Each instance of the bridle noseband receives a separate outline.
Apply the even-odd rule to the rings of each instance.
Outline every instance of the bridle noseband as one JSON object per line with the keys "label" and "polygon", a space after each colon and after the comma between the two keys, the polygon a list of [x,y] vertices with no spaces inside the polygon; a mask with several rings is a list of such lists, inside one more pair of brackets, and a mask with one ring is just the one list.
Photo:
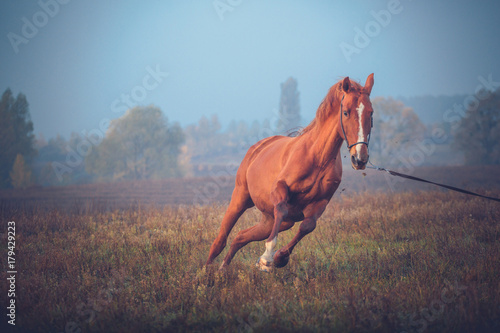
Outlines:
{"label": "bridle noseband", "polygon": [[[368,135],[366,143],[365,141],[363,141],[357,142],[350,145],[349,144],[344,128],[343,123],[343,116],[342,118],[343,112],[343,102],[345,95],[344,93],[340,105],[340,121],[341,127],[347,146],[348,150],[354,146],[358,145],[359,144],[365,144],[367,147],[368,149],[371,134],[371,130],[370,133]],[[371,117],[371,128],[373,128],[373,114]]]}

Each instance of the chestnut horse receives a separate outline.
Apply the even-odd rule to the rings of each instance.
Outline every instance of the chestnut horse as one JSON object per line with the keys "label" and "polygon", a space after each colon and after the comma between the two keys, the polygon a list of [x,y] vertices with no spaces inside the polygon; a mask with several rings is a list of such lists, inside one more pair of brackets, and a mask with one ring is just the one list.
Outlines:
{"label": "chestnut horse", "polygon": [[[227,254],[222,263],[221,268],[229,265],[235,253],[249,242],[266,240],[264,254],[259,258],[257,265],[261,270],[268,271],[274,266],[283,267],[288,263],[289,257],[297,243],[306,235],[315,229],[317,219],[321,216],[341,181],[342,169],[340,150],[342,144],[345,139],[351,156],[352,167],[357,170],[363,170],[368,162],[368,144],[371,128],[373,111],[370,96],[374,81],[372,73],[367,79],[364,87],[347,77],[332,86],[317,111],[315,119],[295,137],[277,136],[266,138],[258,142],[249,149],[237,172],[235,186],[230,203],[221,224],[220,230],[210,249],[207,265],[212,263],[225,247],[228,235],[241,215],[249,208],[255,206],[263,213],[259,223],[252,227],[239,232],[233,241]],[[298,221],[302,221],[297,233],[291,242],[276,252],[277,238],[279,232],[288,230]]]}

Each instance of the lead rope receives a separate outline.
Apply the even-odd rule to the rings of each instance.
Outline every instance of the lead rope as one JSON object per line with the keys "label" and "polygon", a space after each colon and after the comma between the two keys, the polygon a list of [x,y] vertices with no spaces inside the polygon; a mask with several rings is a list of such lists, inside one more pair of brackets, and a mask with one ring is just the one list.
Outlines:
{"label": "lead rope", "polygon": [[500,199],[488,196],[483,195],[463,189],[444,184],[438,183],[413,176],[404,174],[384,168],[373,165],[370,160],[369,162],[371,166],[365,166],[368,168],[386,172],[393,176],[396,176],[408,179],[422,182],[431,184],[445,188],[454,191],[471,195],[494,201],[500,202]]}

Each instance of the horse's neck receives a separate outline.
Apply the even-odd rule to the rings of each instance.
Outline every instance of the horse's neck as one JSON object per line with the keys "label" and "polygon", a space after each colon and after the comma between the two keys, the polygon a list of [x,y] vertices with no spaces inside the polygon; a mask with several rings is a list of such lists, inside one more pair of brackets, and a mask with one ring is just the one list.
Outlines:
{"label": "horse's neck", "polygon": [[[312,141],[311,151],[316,157],[316,163],[321,166],[332,164],[330,162],[337,158],[339,152],[344,139],[340,135],[339,111],[336,112],[329,112],[329,115],[323,123],[317,125],[314,131],[310,131],[308,139]],[[334,106],[334,110],[338,109],[338,107]]]}

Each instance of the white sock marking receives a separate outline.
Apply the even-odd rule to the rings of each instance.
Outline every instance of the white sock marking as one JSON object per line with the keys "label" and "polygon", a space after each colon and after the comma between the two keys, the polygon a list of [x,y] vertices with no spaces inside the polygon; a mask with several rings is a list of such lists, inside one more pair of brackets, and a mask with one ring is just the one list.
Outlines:
{"label": "white sock marking", "polygon": [[266,247],[266,249],[263,255],[261,257],[269,262],[273,261],[274,251],[274,249],[277,243],[277,237],[274,237],[272,241],[268,242],[265,243]]}

